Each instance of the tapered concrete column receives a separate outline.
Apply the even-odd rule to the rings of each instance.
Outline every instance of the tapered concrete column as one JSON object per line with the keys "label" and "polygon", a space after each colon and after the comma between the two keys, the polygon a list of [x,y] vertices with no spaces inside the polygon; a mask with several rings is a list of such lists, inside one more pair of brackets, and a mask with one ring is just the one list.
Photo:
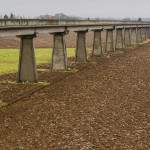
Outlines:
{"label": "tapered concrete column", "polygon": [[141,29],[142,41],[143,43],[146,39],[146,32],[145,27],[142,27]]}
{"label": "tapered concrete column", "polygon": [[144,33],[143,38],[145,42],[147,38],[147,32],[146,27],[143,28],[144,31],[142,32],[144,32],[143,35]]}
{"label": "tapered concrete column", "polygon": [[87,62],[87,58],[86,45],[86,34],[87,30],[85,31],[76,31],[77,35],[77,39],[76,52],[76,62],[78,62],[82,63]]}
{"label": "tapered concrete column", "polygon": [[132,46],[131,45],[131,38],[130,27],[126,27],[128,28],[124,28],[124,42],[125,48]]}
{"label": "tapered concrete column", "polygon": [[131,46],[136,47],[137,42],[137,38],[136,40],[137,37],[136,34],[137,36],[137,31],[136,27],[132,27],[131,30]]}
{"label": "tapered concrete column", "polygon": [[146,26],[145,28],[145,40],[149,39],[148,38],[148,31]]}
{"label": "tapered concrete column", "polygon": [[147,28],[148,32],[148,39],[150,39],[150,27]]}
{"label": "tapered concrete column", "polygon": [[33,44],[33,38],[37,37],[36,36],[36,34],[32,34],[28,35],[18,35],[17,37],[21,38],[20,39],[20,49],[19,66],[17,78],[17,81],[20,82],[27,82],[25,81],[32,82],[37,82],[37,73],[35,60],[35,56]]}
{"label": "tapered concrete column", "polygon": [[101,34],[101,33],[103,29],[98,29],[100,30],[93,30],[94,32],[94,37],[93,44],[93,48],[92,55],[99,56],[103,54],[102,47]]}
{"label": "tapered concrete column", "polygon": [[112,51],[110,52],[114,51],[114,43],[113,32],[114,28],[110,28],[112,29],[106,29],[106,39],[105,52],[106,53]]}
{"label": "tapered concrete column", "polygon": [[116,28],[116,38],[115,47],[115,51],[116,49],[120,49],[124,48],[123,35],[123,28]]}
{"label": "tapered concrete column", "polygon": [[149,38],[149,28],[147,27],[145,27],[145,35],[147,41]]}
{"label": "tapered concrete column", "polygon": [[146,40],[150,39],[149,38],[149,29],[150,28],[146,27]]}
{"label": "tapered concrete column", "polygon": [[146,33],[147,35],[146,27],[143,27],[143,41],[145,41],[147,36]]}
{"label": "tapered concrete column", "polygon": [[137,27],[137,36],[136,34],[137,43],[141,43],[142,41],[142,28],[141,27]]}
{"label": "tapered concrete column", "polygon": [[60,32],[58,33],[52,33],[53,35],[53,39],[54,43],[53,45],[52,60],[52,70],[56,70],[54,71],[61,70],[66,70],[67,68],[67,57],[66,50],[66,46],[64,38],[65,34],[64,32]]}

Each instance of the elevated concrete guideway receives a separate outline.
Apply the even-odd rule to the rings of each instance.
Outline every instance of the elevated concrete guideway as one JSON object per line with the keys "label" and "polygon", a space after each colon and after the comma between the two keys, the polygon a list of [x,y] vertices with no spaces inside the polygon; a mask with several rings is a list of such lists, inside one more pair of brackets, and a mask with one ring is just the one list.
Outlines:
{"label": "elevated concrete guideway", "polygon": [[[39,26],[44,25],[67,25],[84,24],[105,24],[112,23],[112,24],[116,23],[120,24],[133,23],[138,24],[142,22],[134,21],[128,21],[112,20],[96,20],[92,19],[88,20],[64,20],[60,19],[62,20],[54,19],[0,19],[0,26],[30,26],[34,25],[32,26],[41,25]],[[146,23],[150,23],[148,22],[143,22]]]}
{"label": "elevated concrete guideway", "polygon": [[135,26],[133,25],[140,26],[145,26],[150,25],[150,22],[145,22],[129,21],[111,20],[107,21],[109,20],[62,20],[38,19],[0,19],[0,37],[7,36],[13,36],[25,34],[35,34],[33,33],[41,34],[45,33],[45,34],[57,32],[73,31],[86,30],[90,30],[99,29],[103,27],[104,29],[108,27],[108,26],[112,27],[113,26]]}
{"label": "elevated concrete guideway", "polygon": [[[87,63],[86,40],[86,32],[90,31],[94,32],[93,49],[93,55],[103,55],[103,53],[115,52],[118,48],[126,48],[131,47],[133,42],[135,47],[137,44],[142,42],[150,38],[150,23],[146,22],[125,22],[119,21],[113,22],[87,21],[68,21],[51,24],[46,20],[40,21],[42,20],[25,20],[26,24],[17,24],[18,22],[14,20],[14,24],[11,24],[5,20],[7,24],[3,26],[3,23],[0,27],[0,37],[9,36],[16,36],[20,38],[20,53],[19,66],[17,78],[17,82],[26,82],[24,81],[33,82],[37,82],[38,78],[36,68],[36,61],[34,51],[33,40],[37,34],[53,34],[54,44],[52,56],[52,70],[67,70],[67,59],[66,50],[65,35],[71,31],[77,33],[77,40],[75,60],[79,63]],[[101,34],[102,31],[105,31],[106,33],[105,49],[102,49]]]}
{"label": "elevated concrete guideway", "polygon": [[109,23],[103,24],[105,23],[101,23],[99,24],[76,24],[68,25],[70,24],[62,25],[38,25],[18,26],[0,26],[0,37],[9,36],[13,36],[25,34],[35,34],[33,33],[42,34],[46,33],[45,34],[58,32],[75,31],[92,30],[98,30],[102,28],[105,29],[119,27],[134,27],[141,28],[150,27],[150,24],[146,23],[139,23],[141,24],[135,23],[124,23],[126,24],[120,23]]}

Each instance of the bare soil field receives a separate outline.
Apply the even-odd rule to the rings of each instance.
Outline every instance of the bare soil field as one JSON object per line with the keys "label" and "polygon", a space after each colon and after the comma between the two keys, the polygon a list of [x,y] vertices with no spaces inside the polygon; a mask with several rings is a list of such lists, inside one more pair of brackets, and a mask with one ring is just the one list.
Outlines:
{"label": "bare soil field", "polygon": [[150,45],[149,43],[134,49],[123,50],[125,51],[123,53],[119,52],[115,54],[108,55],[105,57],[92,57],[88,63],[75,65],[71,59],[70,62],[70,71],[66,72],[56,72],[50,73],[48,65],[38,66],[39,78],[40,83],[36,84],[15,84],[15,74],[11,74],[0,76],[0,101],[9,105],[0,108],[0,149],[5,150],[9,149],[40,150],[150,150],[150,68]]}

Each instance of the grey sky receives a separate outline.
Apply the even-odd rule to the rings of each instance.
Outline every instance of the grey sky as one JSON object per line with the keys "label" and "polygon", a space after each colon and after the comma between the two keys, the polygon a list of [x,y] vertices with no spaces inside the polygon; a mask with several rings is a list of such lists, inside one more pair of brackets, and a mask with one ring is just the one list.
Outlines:
{"label": "grey sky", "polygon": [[53,14],[62,12],[67,14],[69,15],[73,15],[85,17],[136,17],[150,17],[150,0],[0,0],[0,14],[4,15],[5,13],[9,14],[8,13],[12,12],[19,15],[31,16],[35,16],[49,14]]}

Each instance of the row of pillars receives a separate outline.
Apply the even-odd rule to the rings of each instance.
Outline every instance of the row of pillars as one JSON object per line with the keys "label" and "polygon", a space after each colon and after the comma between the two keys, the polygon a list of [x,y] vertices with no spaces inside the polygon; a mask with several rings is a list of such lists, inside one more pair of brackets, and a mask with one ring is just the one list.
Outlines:
{"label": "row of pillars", "polygon": [[[102,47],[102,34],[103,28],[94,30],[91,30],[94,32],[93,47],[92,55],[100,56],[111,51],[113,52],[119,49],[127,48],[131,46],[135,46],[149,38],[150,38],[150,28],[148,27],[115,27],[111,28],[105,29],[106,33],[106,41],[105,48]],[[17,79],[18,82],[38,82],[38,78],[36,65],[34,49],[33,44],[33,40],[36,36],[36,34],[31,34],[27,35],[22,35],[16,36],[20,38],[20,52],[19,65]],[[66,47],[65,38],[66,32],[55,32],[57,33],[53,33],[53,37],[54,41],[52,56],[52,70],[67,70],[67,60]],[[85,31],[76,31],[77,35],[77,40],[76,49],[75,62],[86,63],[87,61],[86,40],[86,36],[87,30],[83,30]],[[114,35],[115,32],[115,37]]]}

